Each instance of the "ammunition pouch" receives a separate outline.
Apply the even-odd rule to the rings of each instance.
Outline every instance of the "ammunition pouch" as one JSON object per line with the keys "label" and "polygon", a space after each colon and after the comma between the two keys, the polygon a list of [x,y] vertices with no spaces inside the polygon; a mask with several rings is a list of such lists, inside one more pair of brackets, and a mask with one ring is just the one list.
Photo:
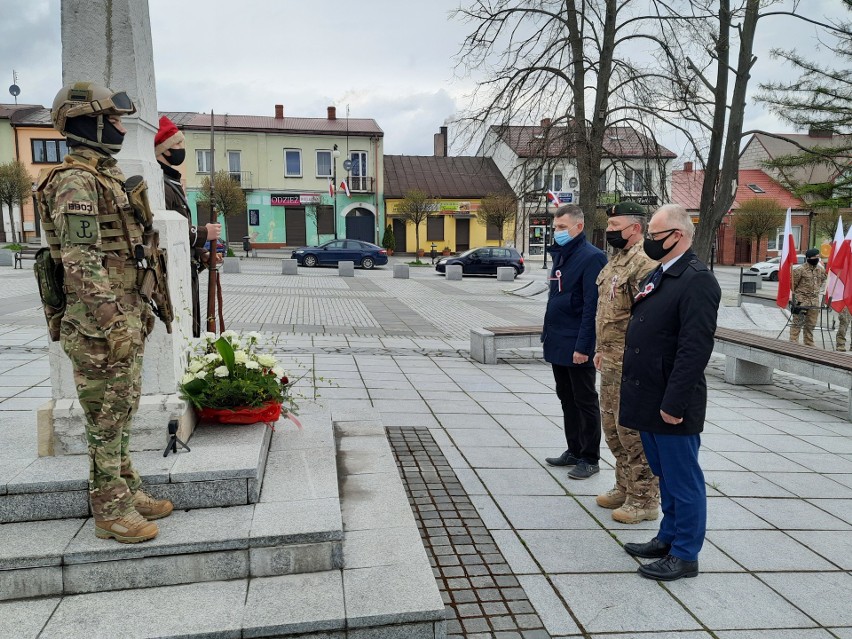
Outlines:
{"label": "ammunition pouch", "polygon": [[49,248],[42,248],[36,253],[34,268],[36,278],[51,341],[59,341],[61,321],[65,311],[67,302],[64,287],[64,268],[61,262],[57,263],[51,256]]}
{"label": "ammunition pouch", "polygon": [[127,179],[124,184],[124,189],[133,210],[134,217],[141,226],[148,232],[153,226],[153,220],[154,218],[147,194],[147,185],[142,176],[136,175]]}

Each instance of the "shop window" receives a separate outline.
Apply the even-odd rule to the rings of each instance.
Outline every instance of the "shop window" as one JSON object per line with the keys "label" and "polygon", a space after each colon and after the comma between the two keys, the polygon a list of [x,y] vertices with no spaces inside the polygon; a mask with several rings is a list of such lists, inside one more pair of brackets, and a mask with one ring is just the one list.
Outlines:
{"label": "shop window", "polygon": [[319,234],[334,234],[334,214],[332,206],[317,206],[317,230]]}

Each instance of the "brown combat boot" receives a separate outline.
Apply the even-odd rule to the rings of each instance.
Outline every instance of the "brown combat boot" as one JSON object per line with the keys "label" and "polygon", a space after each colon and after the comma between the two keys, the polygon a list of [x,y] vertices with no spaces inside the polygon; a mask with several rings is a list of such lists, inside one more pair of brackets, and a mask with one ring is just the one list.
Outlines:
{"label": "brown combat boot", "polygon": [[152,497],[139,488],[133,496],[134,506],[137,512],[149,521],[163,518],[169,516],[173,510],[173,505],[171,501],[163,499],[159,500]]}
{"label": "brown combat boot", "polygon": [[616,509],[623,505],[626,499],[626,494],[617,488],[613,488],[605,493],[597,496],[596,499],[596,503],[601,507],[609,509]]}
{"label": "brown combat boot", "polygon": [[647,520],[656,520],[659,513],[659,509],[655,507],[648,507],[644,508],[631,504],[625,504],[612,512],[612,518],[616,521],[627,524],[635,524]]}
{"label": "brown combat boot", "polygon": [[116,519],[106,520],[95,519],[95,528],[96,536],[101,539],[114,539],[121,543],[138,543],[155,538],[159,532],[156,524],[147,521],[135,510]]}

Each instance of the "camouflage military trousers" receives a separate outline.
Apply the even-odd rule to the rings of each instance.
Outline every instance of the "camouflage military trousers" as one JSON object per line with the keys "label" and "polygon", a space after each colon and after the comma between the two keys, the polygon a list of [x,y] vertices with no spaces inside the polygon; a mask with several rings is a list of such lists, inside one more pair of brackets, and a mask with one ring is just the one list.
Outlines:
{"label": "camouflage military trousers", "polygon": [[620,354],[614,357],[604,354],[601,373],[600,402],[601,406],[602,428],[606,442],[616,460],[616,488],[627,496],[624,504],[633,505],[645,509],[658,507],[660,497],[658,480],[649,467],[638,431],[620,426],[618,422],[622,367]]}
{"label": "camouflage military trousers", "polygon": [[814,339],[813,335],[815,327],[819,318],[819,308],[808,309],[805,313],[796,314],[793,318],[790,328],[790,342],[798,342],[800,332],[804,331],[803,339],[803,343],[810,346],[814,346]]}
{"label": "camouflage military trousers", "polygon": [[836,349],[839,351],[845,351],[847,347],[847,336],[851,322],[850,321],[851,317],[848,308],[844,308],[842,312],[839,314],[837,335],[836,336]]}
{"label": "camouflage military trousers", "polygon": [[80,403],[86,417],[86,431],[89,459],[89,495],[93,514],[99,518],[114,519],[133,511],[133,494],[139,489],[141,481],[131,462],[129,447],[131,421],[138,407],[141,393],[141,374],[144,344],[140,344],[137,351],[124,360],[109,362],[109,350],[106,340],[85,335],[77,331],[68,323],[63,322],[61,333],[61,345],[72,362],[76,387]]}

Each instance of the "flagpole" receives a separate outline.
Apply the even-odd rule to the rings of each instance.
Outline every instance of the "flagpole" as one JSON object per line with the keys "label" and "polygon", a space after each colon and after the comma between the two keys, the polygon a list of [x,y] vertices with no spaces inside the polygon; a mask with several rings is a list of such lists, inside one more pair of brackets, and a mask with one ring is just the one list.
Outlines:
{"label": "flagpole", "polygon": [[[216,325],[215,310],[217,282],[217,272],[218,240],[211,240],[208,261],[208,290],[206,331],[216,333]],[[210,224],[217,223],[214,201],[215,158],[214,133],[214,114],[211,108],[210,133],[210,197],[209,201],[210,211]]]}

